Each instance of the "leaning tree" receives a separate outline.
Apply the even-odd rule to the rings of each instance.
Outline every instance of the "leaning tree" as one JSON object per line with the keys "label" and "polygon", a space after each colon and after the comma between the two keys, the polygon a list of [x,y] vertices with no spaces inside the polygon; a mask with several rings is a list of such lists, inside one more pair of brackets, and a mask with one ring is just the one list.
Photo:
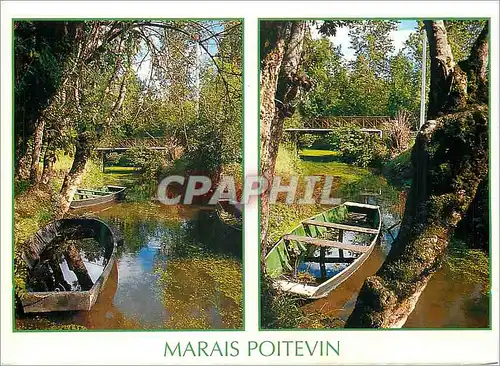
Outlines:
{"label": "leaning tree", "polygon": [[[149,77],[144,87],[162,96],[179,94],[172,85],[182,82],[191,86],[200,82],[187,77],[196,67],[185,51],[196,45],[204,52],[199,58],[207,62],[224,87],[227,95],[234,94],[234,78],[241,78],[241,73],[237,65],[230,69],[225,66],[232,60],[226,60],[224,41],[229,42],[229,34],[242,28],[240,22],[205,22],[174,20],[155,21],[115,21],[101,20],[74,22],[19,22],[15,24],[16,44],[15,55],[16,69],[16,176],[22,177],[23,160],[29,167],[32,184],[46,183],[50,180],[55,159],[55,151],[61,148],[74,154],[72,166],[66,175],[60,191],[59,217],[67,212],[73,195],[83,176],[87,162],[98,141],[118,127],[130,81],[137,83],[137,70],[147,57],[149,63]],[[172,60],[176,57],[182,60],[182,66],[172,70]],[[39,174],[39,160],[42,155],[44,161],[42,175]],[[171,43],[175,35],[179,38],[176,44]],[[145,51],[141,61],[140,51]],[[141,102],[137,112],[141,112]]]}
{"label": "leaning tree", "polygon": [[[260,99],[261,175],[265,177],[271,182],[274,175],[275,167],[279,144],[282,136],[284,119],[291,116],[294,111],[292,104],[301,88],[310,88],[310,82],[300,71],[304,39],[306,31],[306,21],[271,21],[261,23],[261,47],[260,51],[261,63],[260,86]],[[265,254],[269,214],[269,196],[265,193],[261,198],[261,259]]]}
{"label": "leaning tree", "polygon": [[412,151],[413,176],[400,231],[385,262],[375,275],[367,278],[361,289],[354,310],[347,321],[346,327],[383,328],[402,327],[410,315],[433,273],[439,268],[454,229],[464,216],[475,195],[481,182],[488,178],[488,122],[489,118],[488,97],[488,39],[489,27],[487,22],[473,45],[468,59],[457,63],[452,52],[444,22],[440,20],[424,21],[429,44],[431,64],[431,80],[427,115],[428,120],[421,128]]}

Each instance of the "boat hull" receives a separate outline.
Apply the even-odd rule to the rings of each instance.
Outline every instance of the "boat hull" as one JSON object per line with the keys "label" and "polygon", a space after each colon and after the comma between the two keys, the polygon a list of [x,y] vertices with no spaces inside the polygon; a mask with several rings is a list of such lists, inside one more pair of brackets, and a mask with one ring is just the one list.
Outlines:
{"label": "boat hull", "polygon": [[97,300],[98,297],[109,276],[116,259],[116,252],[119,238],[113,230],[103,221],[93,218],[75,218],[71,219],[64,219],[55,221],[49,224],[44,228],[40,230],[25,243],[26,249],[21,256],[31,270],[38,262],[42,253],[57,236],[63,235],[72,228],[79,227],[85,228],[77,237],[73,234],[72,238],[79,238],[93,237],[101,242],[105,247],[105,257],[107,261],[103,271],[94,284],[88,291],[58,291],[36,292],[27,292],[21,296],[21,302],[24,312],[29,313],[61,311],[71,311],[90,310]]}
{"label": "boat hull", "polygon": [[107,186],[111,193],[102,196],[85,199],[73,200],[70,205],[70,208],[76,209],[77,208],[81,208],[95,206],[115,201],[122,201],[125,197],[125,193],[126,187],[112,186]]}
{"label": "boat hull", "polygon": [[[304,221],[306,221],[320,217],[326,218],[324,214],[345,206],[352,208],[358,208],[362,210],[375,210],[376,224],[377,233],[370,242],[367,250],[360,255],[349,265],[343,270],[327,280],[317,285],[313,285],[280,279],[275,275],[274,286],[281,290],[303,298],[314,299],[325,297],[332,291],[346,280],[358,269],[359,269],[368,258],[373,250],[380,233],[381,225],[381,217],[379,207],[365,204],[346,202],[346,203],[324,212]],[[276,252],[281,251],[278,256],[282,260],[286,262],[286,250],[284,244],[283,239],[280,239],[266,256],[266,264],[268,264],[272,256],[276,257]],[[301,223],[290,232],[293,232],[305,225]],[[286,263],[282,267],[285,271]],[[290,265],[287,270],[291,270]]]}

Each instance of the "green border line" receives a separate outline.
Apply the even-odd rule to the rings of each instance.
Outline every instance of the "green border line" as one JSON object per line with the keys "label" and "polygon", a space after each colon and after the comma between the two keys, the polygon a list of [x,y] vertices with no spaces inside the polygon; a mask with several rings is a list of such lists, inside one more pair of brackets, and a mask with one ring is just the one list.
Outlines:
{"label": "green border line", "polygon": [[14,274],[15,258],[15,229],[14,224],[15,200],[15,166],[14,162],[15,154],[15,71],[15,51],[14,22],[23,21],[87,21],[110,20],[132,21],[142,19],[147,19],[153,21],[180,21],[184,20],[197,21],[241,21],[241,32],[242,78],[241,82],[242,92],[242,102],[241,129],[242,134],[241,149],[242,165],[241,169],[243,178],[245,173],[244,167],[245,167],[244,151],[245,143],[244,135],[245,117],[245,99],[246,95],[245,86],[245,43],[244,39],[245,23],[244,18],[144,18],[137,17],[133,18],[105,18],[12,18],[12,41],[11,45],[12,55],[12,73],[11,77],[12,83],[12,155],[13,159],[12,168],[12,241],[11,245],[12,253],[12,333],[87,333],[134,332],[215,332],[242,332],[246,331],[245,302],[246,297],[245,286],[245,214],[243,209],[242,218],[242,289],[243,293],[242,302],[242,327],[234,329],[233,328],[213,329],[170,329],[166,328],[152,329],[90,329],[82,330],[60,329],[16,329],[15,302],[15,278]]}
{"label": "green border line", "polygon": [[430,328],[356,328],[322,328],[318,329],[310,328],[262,328],[262,314],[261,287],[262,275],[260,266],[261,232],[260,226],[261,210],[261,205],[260,194],[258,200],[258,219],[259,223],[258,242],[257,248],[258,248],[259,267],[258,272],[258,331],[266,332],[295,331],[401,331],[429,331],[433,330],[442,331],[467,331],[472,330],[477,331],[492,330],[492,299],[493,295],[492,288],[492,265],[491,250],[492,246],[491,187],[491,173],[490,169],[491,165],[491,102],[491,18],[473,17],[460,17],[454,18],[432,17],[424,18],[414,17],[362,18],[349,17],[335,18],[320,18],[315,17],[311,18],[258,18],[258,35],[257,39],[258,55],[258,73],[257,77],[258,89],[258,143],[258,171],[261,172],[261,161],[260,150],[261,146],[260,131],[260,69],[261,65],[260,50],[260,24],[264,21],[286,21],[303,20],[308,21],[323,20],[416,20],[414,21],[440,19],[449,20],[485,20],[489,21],[488,45],[488,63],[489,103],[488,107],[489,115],[489,134],[488,138],[489,146],[489,163],[488,168],[489,180],[488,184],[489,202],[488,208],[489,212],[489,297],[489,326],[486,328],[466,328],[462,327]]}

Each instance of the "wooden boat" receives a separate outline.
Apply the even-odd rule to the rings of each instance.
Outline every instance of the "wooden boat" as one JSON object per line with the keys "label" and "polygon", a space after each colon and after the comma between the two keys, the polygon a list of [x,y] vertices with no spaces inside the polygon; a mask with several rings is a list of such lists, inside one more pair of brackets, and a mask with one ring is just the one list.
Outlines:
{"label": "wooden boat", "polygon": [[238,231],[242,231],[242,221],[243,205],[237,202],[233,202],[229,200],[219,200],[216,205],[216,209],[217,215],[220,221]]}
{"label": "wooden boat", "polygon": [[288,234],[284,235],[272,248],[265,257],[266,269],[267,274],[274,280],[274,285],[281,290],[306,298],[315,299],[327,296],[334,289],[344,281],[362,265],[372,252],[381,229],[381,219],[379,206],[350,202],[345,203],[303,221]]}
{"label": "wooden boat", "polygon": [[70,205],[70,208],[79,208],[88,207],[110,202],[115,201],[124,200],[126,187],[108,185],[102,190],[78,188],[73,197],[73,199]]}
{"label": "wooden boat", "polygon": [[91,310],[107,280],[115,261],[116,252],[120,237],[104,221],[94,218],[72,218],[53,221],[36,233],[25,242],[25,248],[22,257],[29,269],[30,275],[43,258],[44,252],[53,246],[55,239],[60,237],[74,239],[93,238],[104,246],[104,266],[102,272],[90,289],[86,291],[28,291],[20,298],[24,313],[62,311]]}

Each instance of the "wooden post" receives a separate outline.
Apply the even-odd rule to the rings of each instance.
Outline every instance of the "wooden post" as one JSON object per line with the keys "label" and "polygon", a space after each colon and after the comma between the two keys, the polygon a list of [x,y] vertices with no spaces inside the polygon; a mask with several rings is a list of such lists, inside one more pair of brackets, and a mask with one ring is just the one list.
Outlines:
{"label": "wooden post", "polygon": [[324,279],[326,278],[326,268],[325,263],[326,253],[326,249],[325,247],[321,247],[320,250],[320,264],[321,278]]}
{"label": "wooden post", "polygon": [[[340,228],[338,236],[338,241],[342,243],[343,242],[344,230]],[[344,258],[344,253],[343,249],[340,249],[339,247],[339,258]]]}

